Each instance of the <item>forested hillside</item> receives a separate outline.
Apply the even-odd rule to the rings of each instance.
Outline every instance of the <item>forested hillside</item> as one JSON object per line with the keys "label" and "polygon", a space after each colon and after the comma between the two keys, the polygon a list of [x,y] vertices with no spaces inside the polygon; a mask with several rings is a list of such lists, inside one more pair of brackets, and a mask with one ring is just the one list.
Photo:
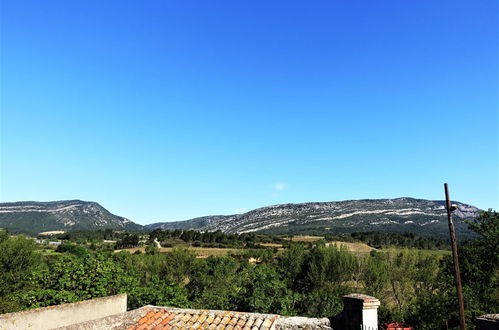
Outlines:
{"label": "forested hillside", "polygon": [[[377,232],[403,233],[408,232],[433,236],[446,237],[448,229],[446,211],[443,201],[437,201],[409,198],[399,198],[395,199],[377,199],[355,200],[335,202],[321,202],[275,205],[256,209],[243,214],[221,217],[223,216],[204,217],[186,221],[152,224],[145,227],[152,229],[160,228],[165,229],[194,229],[204,231],[214,231],[219,230],[229,233],[246,233],[251,232],[272,234],[297,235],[318,235],[376,231]],[[480,212],[479,208],[463,203],[455,202],[459,207],[454,213],[455,226],[459,236],[468,237],[474,236],[464,221],[476,218]]]}
{"label": "forested hillside", "polygon": [[125,230],[141,230],[142,226],[134,223],[128,219],[115,215],[111,213],[97,203],[77,200],[70,200],[66,201],[46,202],[28,202],[0,203],[0,228],[6,229],[12,232],[34,234],[47,231],[90,230],[102,229]]}
{"label": "forested hillside", "polygon": [[[0,203],[0,227],[15,232],[33,234],[41,232],[59,230],[63,231],[108,229],[134,231],[162,229],[182,229],[204,231],[221,231],[227,233],[258,233],[288,235],[306,235],[347,234],[358,232],[412,233],[443,238],[447,237],[447,220],[444,202],[409,198],[398,198],[396,199],[377,199],[274,205],[253,210],[243,214],[206,216],[184,221],[157,223],[141,226],[128,219],[112,214],[97,203],[76,200],[53,202],[34,202]],[[460,238],[470,238],[474,235],[463,221],[475,219],[480,211],[477,207],[457,202],[458,208],[454,213],[455,228]]]}

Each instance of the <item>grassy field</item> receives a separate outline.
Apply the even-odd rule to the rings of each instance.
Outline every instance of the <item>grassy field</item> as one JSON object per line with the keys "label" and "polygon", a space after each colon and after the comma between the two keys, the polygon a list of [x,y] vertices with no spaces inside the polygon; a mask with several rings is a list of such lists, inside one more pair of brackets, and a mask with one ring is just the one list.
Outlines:
{"label": "grassy field", "polygon": [[335,245],[339,247],[341,246],[346,248],[349,251],[354,254],[358,255],[369,254],[372,250],[376,250],[376,249],[364,243],[358,242],[347,242],[335,241],[333,242],[327,243],[327,245]]}
{"label": "grassy field", "polygon": [[[327,243],[327,245],[332,245],[334,244],[338,246],[342,246],[354,254],[359,255],[364,255],[369,253],[375,249],[371,247],[364,243],[358,242],[347,242],[335,241]],[[295,236],[290,239],[285,237],[286,240],[290,240],[294,242],[315,242],[323,239],[325,237],[319,236]]]}
{"label": "grassy field", "polygon": [[282,248],[282,244],[276,243],[258,243],[259,245],[267,247],[271,247]]}
{"label": "grassy field", "polygon": [[[188,250],[194,251],[198,258],[206,258],[210,256],[225,256],[234,253],[240,252],[242,250],[235,249],[215,248],[193,247],[188,247]],[[123,249],[113,251],[118,252],[125,251],[131,253],[138,251],[145,252],[145,248],[132,248],[128,249]],[[171,252],[174,248],[169,247],[167,248],[161,248],[159,252]]]}
{"label": "grassy field", "polygon": [[289,240],[295,242],[312,242],[320,240],[324,238],[325,237],[319,236],[294,236],[291,238],[284,238],[285,240]]}

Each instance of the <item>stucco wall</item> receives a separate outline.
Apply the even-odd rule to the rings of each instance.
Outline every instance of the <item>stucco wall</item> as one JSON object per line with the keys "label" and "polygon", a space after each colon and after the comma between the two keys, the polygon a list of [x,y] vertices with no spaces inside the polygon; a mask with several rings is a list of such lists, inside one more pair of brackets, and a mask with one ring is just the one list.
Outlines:
{"label": "stucco wall", "polygon": [[65,326],[77,323],[93,320],[120,313],[126,312],[127,298],[126,294],[112,296],[94,299],[75,303],[65,304],[32,310],[0,315],[0,330],[23,329],[51,329]]}

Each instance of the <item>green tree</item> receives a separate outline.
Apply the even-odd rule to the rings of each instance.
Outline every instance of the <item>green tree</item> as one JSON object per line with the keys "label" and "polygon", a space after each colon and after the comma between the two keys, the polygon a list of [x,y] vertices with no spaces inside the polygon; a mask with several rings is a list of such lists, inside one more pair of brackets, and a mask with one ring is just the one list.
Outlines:
{"label": "green tree", "polygon": [[150,305],[187,308],[190,307],[190,303],[187,297],[187,290],[170,280],[165,279],[161,280],[158,276],[153,276],[148,286],[144,287],[140,286],[133,287],[128,293],[128,309],[135,309],[146,305]]}
{"label": "green tree", "polygon": [[165,254],[165,260],[163,268],[160,273],[162,277],[169,278],[180,284],[184,285],[188,281],[196,258],[196,254],[192,251],[185,248],[175,248],[169,253]]}
{"label": "green tree", "polygon": [[244,310],[255,312],[282,314],[286,315],[293,312],[296,298],[292,291],[287,288],[285,283],[281,278],[275,267],[267,264],[251,265],[248,271],[248,277],[245,282],[245,291],[240,306]]}
{"label": "green tree", "polygon": [[[394,250],[378,253],[374,253],[370,256],[368,261],[369,269],[365,277],[366,291],[384,302],[380,308],[381,318],[392,321],[397,321],[401,322],[416,319],[415,314],[418,310],[417,306],[421,304],[425,301],[428,302],[437,297],[437,294],[441,294],[438,278],[442,276],[440,262],[437,256],[426,254],[418,250],[412,249],[405,249],[401,251]],[[431,314],[431,311],[426,313]]]}
{"label": "green tree", "polygon": [[9,237],[5,232],[0,231],[0,313],[15,311],[21,309],[22,305],[15,299],[15,294],[30,287],[30,274],[39,264],[39,257],[35,252],[35,245],[33,241],[22,236]]}
{"label": "green tree", "polygon": [[303,281],[305,277],[305,262],[308,253],[305,249],[303,245],[299,244],[291,244],[281,255],[278,260],[278,268],[283,276],[287,282],[287,285],[295,290],[299,291],[304,286]]}
{"label": "green tree", "polygon": [[320,287],[316,287],[310,292],[303,295],[303,299],[300,303],[300,314],[312,317],[331,317],[338,314],[342,311],[343,306],[341,298],[344,294],[351,293],[346,290],[341,290],[336,283],[328,282],[324,282]]}
{"label": "green tree", "polygon": [[[482,212],[479,217],[471,221],[467,221],[469,228],[478,234],[479,238],[461,245],[459,251],[459,257],[463,290],[468,321],[471,324],[477,316],[484,314],[497,312],[499,304],[499,213],[492,211]],[[448,275],[453,274],[453,264],[451,258],[446,258],[446,271]]]}
{"label": "green tree", "polygon": [[312,248],[307,256],[304,267],[306,276],[303,289],[305,293],[301,308],[307,315],[324,316],[330,317],[340,312],[342,308],[341,296],[345,294],[351,293],[353,280],[358,267],[357,259],[343,247],[337,247],[335,244],[330,246],[316,246]]}
{"label": "green tree", "polygon": [[125,270],[120,263],[105,255],[98,253],[81,258],[73,255],[65,255],[59,258],[52,264],[48,265],[42,269],[32,273],[31,278],[32,283],[36,284],[36,288],[32,290],[19,293],[27,308],[31,308],[45,306],[55,303],[65,303],[128,292],[131,288],[139,286],[139,278],[133,270]]}
{"label": "green tree", "polygon": [[323,287],[325,283],[335,284],[338,287],[345,284],[352,279],[352,275],[356,270],[358,266],[355,256],[349,252],[345,247],[337,247],[335,244],[330,246],[317,246],[312,249],[308,255],[307,270],[307,276],[310,287],[314,288]]}
{"label": "green tree", "polygon": [[389,282],[389,266],[382,254],[378,252],[374,251],[367,257],[366,264],[366,270],[363,275],[363,279],[365,286],[366,293],[373,296],[380,298],[384,296],[385,289]]}
{"label": "green tree", "polygon": [[196,260],[190,283],[187,285],[195,308],[203,308],[229,310],[237,310],[240,305],[241,298],[244,297],[246,280],[248,276],[247,268],[248,262],[240,263],[236,259],[229,257],[211,257],[209,258]]}
{"label": "green tree", "polygon": [[153,243],[154,244],[148,244],[145,248],[145,253],[149,255],[155,255],[160,253],[160,249]]}

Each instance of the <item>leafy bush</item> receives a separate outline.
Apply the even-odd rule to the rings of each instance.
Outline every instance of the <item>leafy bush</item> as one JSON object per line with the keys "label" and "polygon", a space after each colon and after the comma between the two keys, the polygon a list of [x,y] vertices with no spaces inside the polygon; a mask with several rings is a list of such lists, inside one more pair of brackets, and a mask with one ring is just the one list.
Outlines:
{"label": "leafy bush", "polygon": [[190,307],[190,303],[187,297],[187,293],[186,289],[181,287],[171,280],[160,280],[158,276],[153,276],[148,286],[144,287],[141,286],[132,288],[128,293],[128,309],[135,309],[147,305],[178,307],[186,308]]}

